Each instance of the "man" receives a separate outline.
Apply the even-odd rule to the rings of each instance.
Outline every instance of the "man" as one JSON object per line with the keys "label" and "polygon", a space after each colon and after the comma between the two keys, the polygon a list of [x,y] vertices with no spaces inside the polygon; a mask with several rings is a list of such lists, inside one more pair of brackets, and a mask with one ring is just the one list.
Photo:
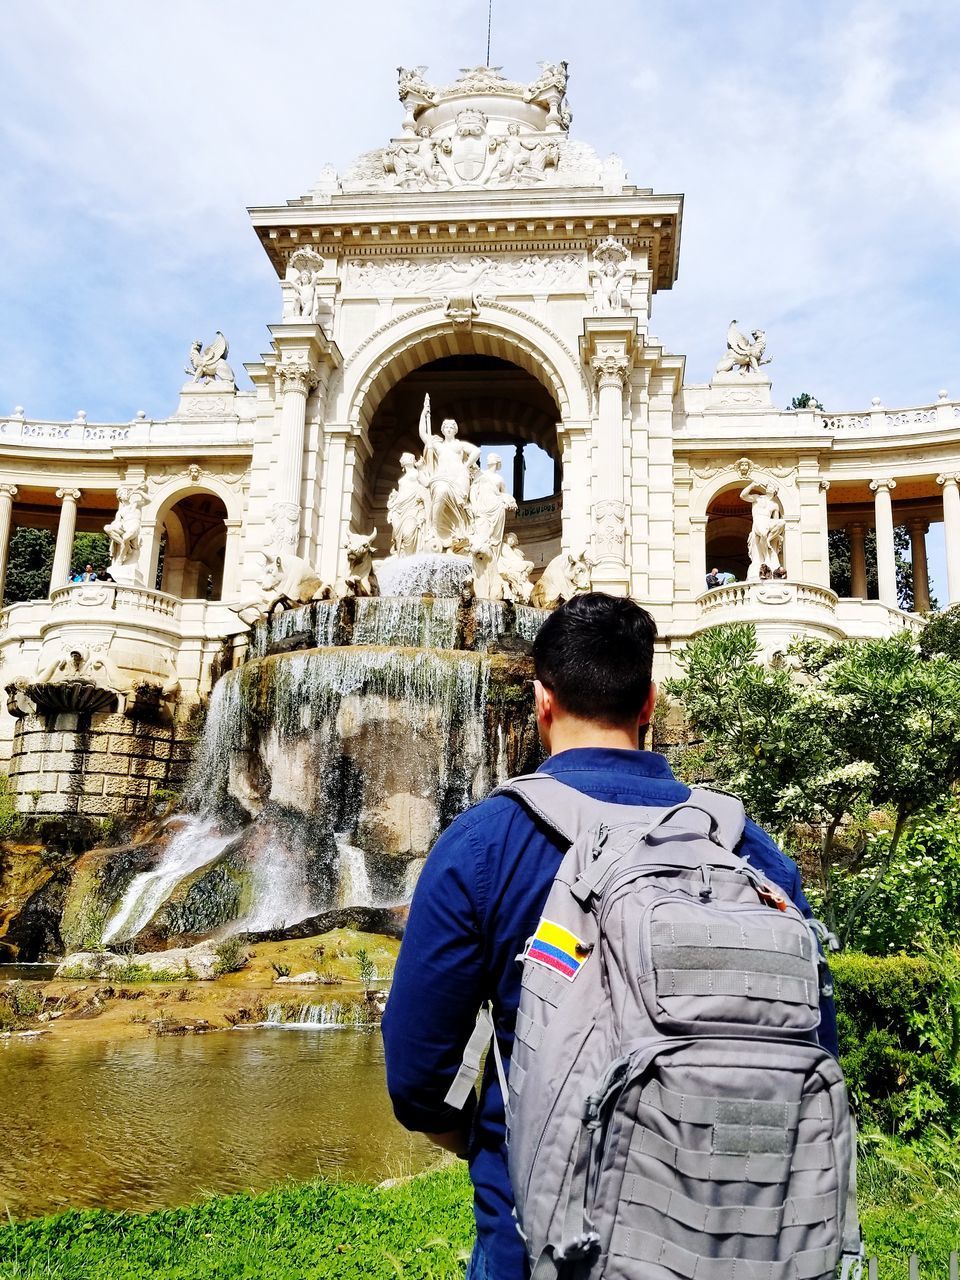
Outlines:
{"label": "man", "polygon": [[[482,1003],[492,998],[499,1046],[508,1071],[522,974],[516,958],[536,929],[544,903],[565,850],[554,836],[511,797],[493,795],[458,817],[443,834],[429,856],[416,889],[383,1025],[389,1090],[399,1122],[468,1160],[474,1189],[477,1242],[468,1272],[469,1280],[523,1280],[530,1273],[512,1215],[513,1204],[505,1153],[503,1104],[491,1053],[488,1057],[479,1099],[459,1112],[443,1103]],[[539,735],[550,757],[540,769],[595,799],[664,809],[688,798],[689,788],[675,780],[664,756],[636,749],[653,713],[655,690],[651,677],[656,628],[651,616],[630,600],[592,592],[574,597],[547,618],[533,644],[534,688]],[[738,850],[809,914],[796,867],[754,823],[748,822]],[[836,1029],[832,1002],[822,1008],[821,1044],[836,1054]]]}

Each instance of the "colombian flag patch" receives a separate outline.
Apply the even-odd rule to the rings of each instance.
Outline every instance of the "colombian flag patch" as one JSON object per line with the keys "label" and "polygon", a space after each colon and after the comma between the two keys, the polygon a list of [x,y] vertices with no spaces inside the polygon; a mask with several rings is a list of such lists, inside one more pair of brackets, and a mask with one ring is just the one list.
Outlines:
{"label": "colombian flag patch", "polygon": [[589,952],[589,948],[569,930],[544,918],[540,922],[526,949],[525,957],[551,969],[568,980],[573,980]]}

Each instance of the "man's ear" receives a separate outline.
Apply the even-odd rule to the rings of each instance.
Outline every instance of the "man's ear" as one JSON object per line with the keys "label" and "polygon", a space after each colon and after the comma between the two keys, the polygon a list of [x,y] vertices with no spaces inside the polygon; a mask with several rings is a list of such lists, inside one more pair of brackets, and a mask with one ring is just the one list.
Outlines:
{"label": "man's ear", "polygon": [[536,711],[538,720],[551,721],[553,714],[553,694],[551,690],[542,684],[539,680],[535,679],[533,683]]}
{"label": "man's ear", "polygon": [[655,682],[651,681],[649,692],[647,698],[641,711],[639,723],[642,728],[651,724],[658,691]]}

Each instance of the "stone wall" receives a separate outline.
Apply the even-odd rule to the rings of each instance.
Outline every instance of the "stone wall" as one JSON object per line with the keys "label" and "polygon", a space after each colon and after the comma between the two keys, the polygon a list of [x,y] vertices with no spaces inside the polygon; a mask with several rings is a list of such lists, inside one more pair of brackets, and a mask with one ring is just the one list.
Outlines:
{"label": "stone wall", "polygon": [[78,814],[93,817],[122,817],[145,812],[155,792],[181,790],[189,767],[194,738],[184,723],[150,723],[116,713],[89,716],[62,714],[55,717],[26,716],[16,722],[10,768],[10,784],[19,812],[42,814]]}

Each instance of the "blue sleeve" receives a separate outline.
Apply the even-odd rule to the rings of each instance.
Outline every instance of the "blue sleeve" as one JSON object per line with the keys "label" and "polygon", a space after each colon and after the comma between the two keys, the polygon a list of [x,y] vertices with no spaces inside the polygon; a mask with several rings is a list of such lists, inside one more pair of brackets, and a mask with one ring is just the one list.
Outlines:
{"label": "blue sleeve", "polygon": [[[781,888],[785,890],[790,898],[807,919],[812,918],[813,912],[803,890],[800,872],[793,860],[786,856],[766,833],[752,822],[748,822],[738,851],[773,880]],[[820,1001],[820,1023],[817,1034],[820,1046],[839,1059],[839,1052],[836,1013],[833,995],[822,995]]]}
{"label": "blue sleeve", "polygon": [[478,851],[469,815],[463,815],[446,830],[431,851],[416,886],[382,1025],[386,1060],[388,1090],[398,1121],[407,1128],[432,1134],[459,1129],[470,1119],[476,1101],[473,1094],[463,1112],[444,1104],[445,1095],[461,1063],[464,1050],[484,998],[483,947],[480,925],[482,906],[478,901]]}

